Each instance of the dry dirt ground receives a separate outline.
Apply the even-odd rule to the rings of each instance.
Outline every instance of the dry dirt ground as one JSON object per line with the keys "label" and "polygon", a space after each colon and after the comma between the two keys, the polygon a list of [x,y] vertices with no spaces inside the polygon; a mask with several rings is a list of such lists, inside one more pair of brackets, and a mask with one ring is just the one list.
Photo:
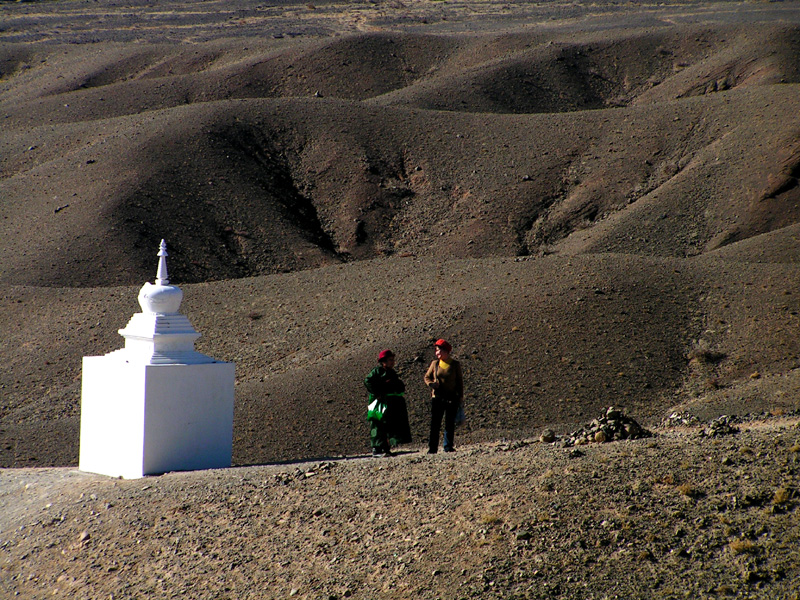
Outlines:
{"label": "dry dirt ground", "polygon": [[[800,408],[800,6],[794,2],[569,3],[431,2],[0,2],[0,511],[0,593],[25,597],[354,597],[717,597],[794,598],[798,584],[797,413]],[[237,365],[233,470],[118,481],[77,472],[81,357],[119,349],[140,286],[155,276],[157,243],[168,242],[170,279],[185,291],[184,311],[201,334],[198,350]],[[368,460],[362,379],[384,346],[397,351],[415,440],[407,453],[387,462]],[[450,339],[465,370],[467,416],[455,456],[422,457],[429,411],[421,378],[438,337]],[[649,439],[573,448],[535,442],[544,427],[566,436],[613,404],[659,434]],[[702,428],[722,414],[742,416],[742,432],[717,438],[699,436]]]}
{"label": "dry dirt ground", "polygon": [[454,454],[427,455],[410,451],[385,460],[368,458],[245,467],[206,472],[177,473],[139,480],[118,480],[86,474],[70,468],[7,469],[0,472],[0,499],[5,507],[0,520],[0,593],[3,597],[158,598],[524,598],[746,598],[783,599],[798,598],[800,526],[796,484],[800,458],[800,429],[797,417],[747,423],[738,433],[705,438],[698,427],[663,428],[650,438],[568,448],[526,440],[469,445]]}

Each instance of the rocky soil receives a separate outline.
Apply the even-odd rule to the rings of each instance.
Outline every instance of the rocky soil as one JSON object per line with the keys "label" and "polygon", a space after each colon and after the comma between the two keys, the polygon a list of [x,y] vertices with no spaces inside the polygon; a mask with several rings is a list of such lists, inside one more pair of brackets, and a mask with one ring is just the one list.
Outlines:
{"label": "rocky soil", "polygon": [[732,598],[789,599],[798,597],[800,526],[800,424],[798,417],[759,418],[736,424],[737,432],[706,436],[703,424],[687,425],[675,414],[649,438],[569,446],[560,438],[551,443],[523,439],[459,446],[457,453],[429,456],[412,447],[391,458],[357,458],[248,467],[217,471],[168,474],[139,480],[117,480],[64,468],[2,470],[0,474],[0,595],[5,598],[319,598],[588,598]]}

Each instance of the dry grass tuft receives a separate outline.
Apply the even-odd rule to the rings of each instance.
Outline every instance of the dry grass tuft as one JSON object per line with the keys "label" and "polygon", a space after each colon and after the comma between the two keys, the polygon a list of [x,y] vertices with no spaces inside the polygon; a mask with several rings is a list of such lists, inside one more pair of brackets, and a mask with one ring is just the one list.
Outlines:
{"label": "dry grass tuft", "polygon": [[783,488],[778,488],[774,493],[772,501],[773,505],[781,505],[787,503],[791,499],[792,495],[791,489]]}
{"label": "dry grass tuft", "polygon": [[735,595],[736,591],[734,587],[727,584],[724,584],[717,586],[716,591],[718,594],[731,595]]}
{"label": "dry grass tuft", "polygon": [[657,482],[662,484],[669,485],[673,485],[675,482],[675,478],[673,474],[672,473],[668,473],[658,478]]}
{"label": "dry grass tuft", "polygon": [[486,525],[494,525],[502,523],[502,519],[498,514],[494,513],[485,513],[480,517],[481,522]]}
{"label": "dry grass tuft", "polygon": [[692,349],[688,352],[687,357],[689,360],[709,365],[719,363],[728,356],[724,353],[715,351],[711,349],[703,342],[699,342],[694,344]]}
{"label": "dry grass tuft", "polygon": [[757,551],[757,547],[755,543],[750,540],[744,539],[737,539],[729,542],[729,547],[732,553],[736,555],[744,554],[746,553],[753,554]]}
{"label": "dry grass tuft", "polygon": [[655,557],[652,552],[648,549],[640,552],[637,556],[638,560],[642,562],[648,561],[653,562],[655,561]]}

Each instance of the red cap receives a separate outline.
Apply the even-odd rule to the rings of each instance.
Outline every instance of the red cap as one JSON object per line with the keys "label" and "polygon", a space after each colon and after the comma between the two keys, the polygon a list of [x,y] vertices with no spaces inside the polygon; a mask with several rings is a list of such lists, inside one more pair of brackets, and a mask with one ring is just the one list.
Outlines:
{"label": "red cap", "polygon": [[440,339],[436,341],[434,345],[441,348],[447,352],[451,352],[452,351],[452,347],[447,341],[443,339]]}
{"label": "red cap", "polygon": [[387,359],[395,356],[393,352],[389,349],[385,349],[380,352],[378,356],[378,361],[381,362]]}

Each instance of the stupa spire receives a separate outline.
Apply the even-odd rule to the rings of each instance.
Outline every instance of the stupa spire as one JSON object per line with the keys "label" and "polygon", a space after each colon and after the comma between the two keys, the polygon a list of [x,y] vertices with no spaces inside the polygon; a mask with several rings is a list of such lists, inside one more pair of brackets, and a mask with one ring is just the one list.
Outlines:
{"label": "stupa spire", "polygon": [[155,285],[168,285],[169,283],[166,262],[166,258],[168,255],[166,248],[166,243],[163,238],[160,243],[160,246],[158,254],[159,260]]}
{"label": "stupa spire", "polygon": [[158,255],[159,260],[155,284],[145,283],[139,293],[139,303],[145,313],[166,314],[178,313],[182,299],[183,293],[178,286],[169,284],[166,261],[167,253],[165,240],[161,239]]}

